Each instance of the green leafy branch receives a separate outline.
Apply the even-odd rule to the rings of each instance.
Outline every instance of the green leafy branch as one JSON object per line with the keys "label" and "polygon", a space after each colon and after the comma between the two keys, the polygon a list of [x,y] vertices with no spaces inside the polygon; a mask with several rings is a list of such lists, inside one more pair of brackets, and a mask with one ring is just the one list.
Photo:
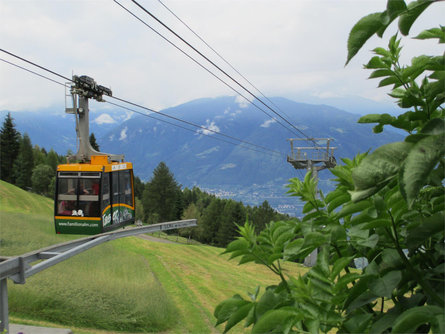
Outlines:
{"label": "green leafy branch", "polygon": [[[407,131],[405,141],[383,145],[370,153],[359,154],[353,159],[342,159],[343,163],[330,171],[336,178],[336,189],[325,196],[317,190],[317,183],[308,172],[304,180],[292,179],[289,186],[289,193],[305,202],[303,209],[304,217],[286,222],[271,222],[258,236],[248,223],[239,229],[241,236],[229,245],[226,251],[233,258],[240,257],[240,263],[253,262],[266,266],[280,277],[280,283],[266,288],[262,295],[258,287],[254,294],[249,294],[250,300],[237,295],[221,303],[215,310],[218,325],[226,322],[225,333],[243,320],[245,327],[252,326],[252,333],[326,333],[335,327],[341,333],[445,333],[444,299],[445,291],[445,117],[443,105],[445,98],[445,75],[444,56],[421,56],[413,58],[409,66],[400,65],[401,41],[396,35],[391,37],[387,48],[374,48],[375,56],[364,66],[372,71],[370,78],[380,78],[379,87],[392,85],[390,96],[396,99],[399,106],[409,110],[397,117],[386,114],[362,116],[360,123],[377,123],[374,132],[381,132],[386,124]],[[352,30],[348,41],[348,62],[372,35],[382,36],[389,24],[398,18],[399,31],[406,36],[418,16],[435,1],[419,0],[407,4],[402,0],[388,0],[385,11],[368,15],[359,21]],[[285,261],[300,262],[315,249],[320,250],[316,265],[297,278],[286,274],[280,264]],[[444,26],[422,31],[415,39],[435,38],[442,44],[445,40]],[[354,268],[357,261],[366,261],[366,268]]]}

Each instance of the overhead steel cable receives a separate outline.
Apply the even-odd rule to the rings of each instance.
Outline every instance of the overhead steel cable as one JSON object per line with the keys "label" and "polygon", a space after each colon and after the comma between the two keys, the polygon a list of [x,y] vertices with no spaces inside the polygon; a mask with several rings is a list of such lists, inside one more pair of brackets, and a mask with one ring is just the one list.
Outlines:
{"label": "overhead steel cable", "polygon": [[[258,101],[289,125],[308,140],[313,142],[314,146],[318,146],[315,140],[307,135],[302,131],[281,115],[270,107],[237,80],[230,75],[215,63],[197,49],[178,34],[165,24],[153,14],[135,0],[130,0],[135,4],[141,9],[155,20],[169,31],[178,38],[184,43],[197,53],[208,62],[229,78],[244,90],[253,98]],[[277,121],[276,119],[269,115],[262,109],[260,107],[260,110],[266,113],[270,117]],[[253,104],[250,100],[246,98],[246,100]]]}
{"label": "overhead steel cable", "polygon": [[126,7],[116,0],[112,0],[128,13],[154,32],[155,33],[187,57],[214,77],[240,96],[250,103],[269,117],[276,121],[278,123],[292,133],[298,136],[296,132],[289,128],[284,124],[280,122],[280,121],[269,114],[262,108],[258,105],[251,101],[246,96],[219,77],[209,69],[202,64],[171,41],[166,37],[159,32],[138,16]]}
{"label": "overhead steel cable", "polygon": [[33,71],[21,66],[8,61],[2,58],[0,58],[0,60],[11,65],[26,71],[43,78],[47,80],[51,81],[55,83],[63,86],[66,87],[66,84],[59,82],[46,76],[45,76]]}
{"label": "overhead steel cable", "polygon": [[277,151],[273,150],[263,146],[252,143],[223,133],[197,124],[189,121],[183,120],[177,117],[143,106],[136,103],[119,98],[115,96],[109,96],[112,98],[117,100],[131,105],[140,108],[163,116],[189,125],[198,128],[202,130],[211,132],[238,142],[253,146],[272,153],[281,155],[284,153]]}
{"label": "overhead steel cable", "polygon": [[213,52],[224,62],[258,92],[272,105],[276,108],[283,114],[290,118],[286,113],[282,110],[271,100],[257,87],[247,78],[239,71],[227,60],[216,50],[208,43],[197,33],[185,22],[177,15],[166,5],[160,0],[157,1],[178,20],[194,35],[202,42]]}
{"label": "overhead steel cable", "polygon": [[[254,150],[257,152],[266,153],[266,151],[273,154],[282,156],[284,154],[282,152],[276,151],[263,146],[252,143],[223,133],[194,123],[189,121],[184,120],[155,110],[114,96],[109,96],[112,98],[117,100],[137,107],[146,110],[163,116],[174,120],[200,129],[204,131],[208,131],[216,134],[230,139],[243,144],[252,146],[262,150],[262,151]],[[26,62],[55,75],[68,80],[68,81],[72,82],[72,80],[49,69],[34,63],[28,60],[7,51],[0,49],[2,51],[25,62]],[[10,64],[46,79],[61,85],[66,86],[65,84],[56,81],[52,79],[20,66],[6,61],[5,62]],[[226,142],[231,144],[236,145],[235,143],[224,140]],[[253,149],[249,147],[242,146],[247,149]],[[200,132],[204,135],[210,136],[202,132]],[[173,123],[167,122],[168,123],[173,125]],[[107,101],[108,103],[112,104],[111,102]],[[133,111],[135,110],[129,109]]]}
{"label": "overhead steel cable", "polygon": [[9,55],[21,60],[34,66],[44,70],[52,74],[62,78],[68,81],[72,82],[72,79],[66,77],[50,70],[37,64],[32,62],[17,55],[7,51],[3,49],[0,49],[0,51],[1,51]]}
{"label": "overhead steel cable", "polygon": [[276,115],[279,117],[297,131],[309,139],[309,137],[296,127],[284,117],[274,110],[260,99],[248,89],[224,70],[192,45],[183,38],[159,19],[153,14],[135,0],[130,0],[135,4],[141,9],[155,20],[169,31],[178,38],[184,43],[197,53],[208,62],[229,78],[235,83],[247,92],[252,97],[257,100]]}
{"label": "overhead steel cable", "polygon": [[[166,120],[158,118],[153,116],[136,110],[116,103],[111,102],[107,100],[104,100],[105,102],[115,106],[121,108],[128,110],[146,117],[154,119],[158,121],[166,123],[171,125],[191,132],[195,134],[199,134],[207,136],[212,139],[220,141],[236,146],[240,145],[242,148],[257,152],[274,156],[278,154],[283,155],[283,153],[276,151],[272,152],[264,151],[260,151],[256,149],[246,146],[242,143],[235,143],[218,137],[214,137],[210,135],[206,134],[202,132],[197,132],[196,130],[185,127],[175,123],[170,122]],[[205,131],[209,130],[207,127]],[[219,131],[215,133],[220,134]]]}

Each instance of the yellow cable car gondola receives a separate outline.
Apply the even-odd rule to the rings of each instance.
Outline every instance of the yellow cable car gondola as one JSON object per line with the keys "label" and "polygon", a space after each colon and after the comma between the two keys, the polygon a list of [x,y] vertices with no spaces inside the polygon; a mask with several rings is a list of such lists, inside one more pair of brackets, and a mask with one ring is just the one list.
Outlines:
{"label": "yellow cable car gondola", "polygon": [[73,84],[70,89],[73,101],[73,108],[67,108],[66,112],[76,115],[76,129],[79,146],[78,153],[67,158],[75,163],[60,164],[57,168],[55,203],[55,227],[56,233],[69,234],[96,234],[112,230],[129,224],[133,224],[135,219],[135,208],[133,174],[133,168],[132,163],[123,161],[123,155],[116,155],[99,152],[93,149],[89,142],[89,121],[88,98],[94,98],[99,101],[103,101],[102,97],[103,93],[111,97],[111,90],[96,84],[93,79],[85,76],[73,76]]}

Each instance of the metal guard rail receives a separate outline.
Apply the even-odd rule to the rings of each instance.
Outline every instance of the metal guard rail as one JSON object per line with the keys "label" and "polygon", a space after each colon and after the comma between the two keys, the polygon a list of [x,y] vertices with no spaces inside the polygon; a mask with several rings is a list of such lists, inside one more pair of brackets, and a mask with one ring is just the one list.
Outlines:
{"label": "metal guard rail", "polygon": [[[18,284],[24,284],[26,278],[71,257],[102,243],[124,237],[147,233],[151,233],[159,231],[176,229],[188,227],[196,226],[196,219],[183,220],[168,222],[133,228],[129,228],[121,230],[99,234],[47,247],[18,256],[12,257],[0,263],[0,280],[8,277]],[[40,260],[44,260],[31,267],[29,264]]]}
{"label": "metal guard rail", "polygon": [[[139,227],[131,228],[99,234],[51,246],[27,253],[20,256],[6,257],[0,256],[0,332],[9,331],[9,316],[8,303],[7,278],[11,279],[17,284],[25,284],[26,278],[91,248],[105,242],[129,236],[160,231],[192,227],[197,225],[197,219],[190,219],[186,220],[174,221]],[[41,261],[34,265],[30,265],[36,261]]]}

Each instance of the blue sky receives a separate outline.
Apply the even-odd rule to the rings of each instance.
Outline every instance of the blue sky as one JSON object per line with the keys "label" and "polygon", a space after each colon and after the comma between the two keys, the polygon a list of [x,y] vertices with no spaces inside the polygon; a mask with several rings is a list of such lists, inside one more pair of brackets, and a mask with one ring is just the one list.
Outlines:
{"label": "blue sky", "polygon": [[[377,81],[367,80],[369,72],[361,68],[371,56],[370,50],[377,46],[385,46],[389,38],[395,31],[395,25],[388,29],[383,40],[374,37],[345,68],[347,36],[352,26],[364,15],[383,10],[386,4],[385,0],[333,0],[329,1],[313,0],[162,0],[165,4],[189,25],[267,96],[281,96],[295,99],[357,96],[388,103],[385,89],[377,89]],[[98,83],[111,88],[115,96],[157,109],[173,106],[197,98],[236,94],[131,16],[111,0],[1,0],[0,5],[0,37],[2,48],[66,76],[86,74],[94,78]],[[64,88],[0,61],[0,110],[38,110],[64,106]],[[156,0],[139,0],[141,4],[170,26],[188,41],[233,75],[239,77],[213,54]],[[445,3],[441,2],[430,7],[412,28],[413,36],[425,28],[436,27],[444,21]],[[404,57],[405,62],[420,51],[427,54],[442,54],[443,46],[435,42],[404,39]],[[193,53],[127,0],[118,0],[188,52]],[[0,58],[35,69],[2,53]]]}

